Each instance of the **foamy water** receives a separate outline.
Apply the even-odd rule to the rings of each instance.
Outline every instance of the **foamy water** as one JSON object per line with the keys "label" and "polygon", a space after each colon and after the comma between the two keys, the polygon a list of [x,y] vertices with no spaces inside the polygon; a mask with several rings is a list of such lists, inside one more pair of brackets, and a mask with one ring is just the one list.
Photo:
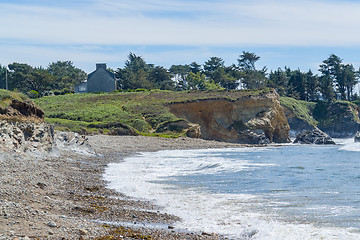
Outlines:
{"label": "foamy water", "polygon": [[109,181],[109,187],[133,197],[150,200],[164,207],[164,211],[181,217],[183,221],[178,223],[175,227],[195,231],[216,232],[235,239],[360,239],[360,190],[357,186],[360,182],[359,145],[347,140],[340,140],[341,146],[295,146],[206,150],[162,151],[154,153],[143,153],[135,157],[128,158],[123,162],[110,164],[106,170],[104,178]]}

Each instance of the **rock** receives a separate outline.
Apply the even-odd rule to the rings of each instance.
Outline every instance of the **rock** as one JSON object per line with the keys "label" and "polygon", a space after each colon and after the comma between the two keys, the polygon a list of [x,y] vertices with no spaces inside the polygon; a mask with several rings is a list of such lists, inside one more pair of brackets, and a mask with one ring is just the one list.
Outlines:
{"label": "rock", "polygon": [[45,189],[47,185],[44,183],[39,182],[38,181],[37,186],[43,190]]}
{"label": "rock", "polygon": [[50,227],[54,227],[53,228],[57,227],[57,224],[53,222],[49,222],[46,224]]}
{"label": "rock", "polygon": [[48,151],[52,150],[53,139],[54,135],[54,129],[52,125],[42,122],[20,122],[4,120],[0,120],[0,149],[4,151],[26,152],[29,151],[31,152],[36,151]]}
{"label": "rock", "polygon": [[283,110],[280,104],[279,96],[274,89],[259,93],[247,93],[238,97],[235,101],[225,98],[218,98],[200,99],[192,101],[173,103],[169,105],[170,111],[179,118],[184,119],[191,123],[196,124],[200,126],[200,136],[204,139],[238,143],[261,144],[274,142],[279,143],[289,142],[289,126]]}
{"label": "rock", "polygon": [[[290,126],[290,130],[289,134],[291,138],[295,138],[298,134],[304,131],[311,131],[315,129],[316,128],[315,124],[312,124],[304,119],[300,116],[296,115],[299,114],[293,109],[282,105],[286,117],[289,125]],[[314,122],[316,121],[312,118]]]}
{"label": "rock", "polygon": [[354,139],[355,142],[360,142],[360,131],[358,131],[355,136]]}
{"label": "rock", "polygon": [[79,234],[82,235],[88,235],[88,231],[84,229],[79,229]]}
{"label": "rock", "polygon": [[323,112],[320,117],[316,118],[319,122],[317,126],[323,131],[327,133],[330,137],[337,138],[344,138],[353,137],[360,128],[359,112],[357,106],[352,103],[344,101],[338,101],[334,102],[318,103],[316,109],[315,107],[314,112]]}
{"label": "rock", "polygon": [[305,131],[297,135],[296,139],[295,139],[294,143],[307,144],[335,144],[335,143],[330,136],[323,132],[319,129],[315,129],[311,131]]}
{"label": "rock", "polygon": [[70,132],[62,132],[56,131],[54,139],[55,144],[55,148],[59,149],[75,151],[80,152],[85,152],[91,154],[95,154],[95,153],[91,148],[88,142],[88,138],[86,136],[80,135],[76,133]]}

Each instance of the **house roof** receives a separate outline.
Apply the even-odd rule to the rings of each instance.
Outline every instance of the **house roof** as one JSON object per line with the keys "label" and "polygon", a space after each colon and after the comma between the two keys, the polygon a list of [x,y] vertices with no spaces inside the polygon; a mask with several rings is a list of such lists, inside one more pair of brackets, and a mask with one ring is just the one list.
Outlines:
{"label": "house roof", "polygon": [[104,63],[99,63],[101,64],[96,64],[96,70],[92,72],[89,74],[88,75],[88,79],[92,77],[92,75],[95,75],[93,74],[100,70],[105,70],[115,81],[115,77],[114,73],[111,72],[106,69],[106,64]]}

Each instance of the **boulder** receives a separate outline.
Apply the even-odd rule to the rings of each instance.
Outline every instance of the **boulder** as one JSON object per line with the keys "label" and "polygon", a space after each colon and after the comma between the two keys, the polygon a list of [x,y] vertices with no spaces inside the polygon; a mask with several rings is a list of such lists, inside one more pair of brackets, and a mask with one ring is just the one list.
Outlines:
{"label": "boulder", "polygon": [[355,142],[360,142],[360,131],[358,131],[355,136],[354,139]]}
{"label": "boulder", "polygon": [[335,144],[335,143],[330,136],[320,130],[320,129],[317,128],[311,131],[305,131],[297,135],[296,139],[295,139],[294,143],[307,144]]}

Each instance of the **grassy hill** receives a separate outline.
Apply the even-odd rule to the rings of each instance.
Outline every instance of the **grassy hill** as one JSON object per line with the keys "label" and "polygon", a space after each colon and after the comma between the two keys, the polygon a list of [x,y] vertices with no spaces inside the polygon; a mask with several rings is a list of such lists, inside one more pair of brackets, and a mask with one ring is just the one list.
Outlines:
{"label": "grassy hill", "polygon": [[253,95],[257,95],[272,91],[271,89],[263,89],[265,90],[241,91],[194,91],[184,92],[162,91],[158,90],[134,92],[122,92],[93,94],[89,93],[85,94],[72,94],[57,96],[48,96],[34,100],[45,112],[45,117],[48,122],[55,124],[56,128],[60,130],[68,130],[85,133],[132,134],[171,136],[178,136],[182,134],[181,132],[161,132],[161,126],[165,123],[180,120],[168,111],[167,106],[173,102],[182,102],[205,99],[210,99],[218,98],[235,100],[242,96]]}

